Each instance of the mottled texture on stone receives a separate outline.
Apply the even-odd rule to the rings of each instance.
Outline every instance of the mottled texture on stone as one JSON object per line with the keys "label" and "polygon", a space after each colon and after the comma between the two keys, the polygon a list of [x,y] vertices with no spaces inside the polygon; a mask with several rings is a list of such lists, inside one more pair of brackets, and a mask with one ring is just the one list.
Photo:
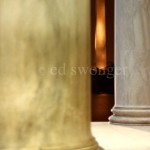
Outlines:
{"label": "mottled texture on stone", "polygon": [[[115,56],[115,72],[116,70],[115,80],[116,102],[115,107],[113,110],[114,115],[111,120],[116,117],[116,122],[136,123],[142,124],[150,124],[150,84],[149,86],[150,78],[150,62],[149,58],[150,54],[150,0],[116,0],[116,20],[115,24],[116,28],[116,39],[115,43],[116,47]],[[120,118],[124,116],[126,118]]]}
{"label": "mottled texture on stone", "polygon": [[90,0],[43,0],[39,1],[35,0],[0,0],[0,85],[0,149],[2,150],[6,149],[17,150],[27,149],[44,150],[50,149],[51,150],[73,150],[84,148],[88,150],[93,150],[98,149],[96,142],[92,138],[90,130],[90,74],[79,73],[76,67],[90,67]]}

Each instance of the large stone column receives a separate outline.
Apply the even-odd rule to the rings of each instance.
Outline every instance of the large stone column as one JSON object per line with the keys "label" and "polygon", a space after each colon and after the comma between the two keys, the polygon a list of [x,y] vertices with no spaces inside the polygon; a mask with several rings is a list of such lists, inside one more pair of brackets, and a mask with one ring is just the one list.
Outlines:
{"label": "large stone column", "polygon": [[98,146],[91,134],[90,127],[90,73],[80,73],[77,67],[90,67],[90,0],[39,0],[41,1],[33,0],[0,0],[0,119],[0,149],[3,150],[99,150]]}
{"label": "large stone column", "polygon": [[116,47],[115,56],[115,95],[116,99],[114,108],[112,110],[113,114],[110,118],[110,123],[123,124],[133,124],[146,125],[150,124],[150,0],[116,0],[115,15],[116,19],[115,26],[116,33],[115,42]]}

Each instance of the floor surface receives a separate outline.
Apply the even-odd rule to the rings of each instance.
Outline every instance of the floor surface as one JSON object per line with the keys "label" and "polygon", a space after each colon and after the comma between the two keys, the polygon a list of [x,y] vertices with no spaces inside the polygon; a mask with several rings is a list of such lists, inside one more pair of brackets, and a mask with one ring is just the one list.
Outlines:
{"label": "floor surface", "polygon": [[107,122],[93,122],[92,125],[92,131],[94,136],[101,147],[105,150],[150,150],[150,126],[128,126],[114,125],[110,124]]}

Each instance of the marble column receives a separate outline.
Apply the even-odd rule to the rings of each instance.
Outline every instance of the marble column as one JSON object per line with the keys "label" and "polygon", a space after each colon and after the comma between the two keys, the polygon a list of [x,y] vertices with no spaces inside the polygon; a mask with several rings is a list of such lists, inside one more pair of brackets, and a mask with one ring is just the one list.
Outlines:
{"label": "marble column", "polygon": [[150,0],[116,0],[115,15],[115,28],[116,32],[115,37],[115,105],[112,110],[113,114],[110,118],[110,122],[115,124],[146,125],[150,125]]}
{"label": "marble column", "polygon": [[90,63],[90,0],[43,0],[39,1],[35,0],[0,0],[0,119],[0,149],[3,150],[98,150],[100,149],[91,134],[90,127],[90,72],[85,73],[81,71],[84,69],[89,69]]}

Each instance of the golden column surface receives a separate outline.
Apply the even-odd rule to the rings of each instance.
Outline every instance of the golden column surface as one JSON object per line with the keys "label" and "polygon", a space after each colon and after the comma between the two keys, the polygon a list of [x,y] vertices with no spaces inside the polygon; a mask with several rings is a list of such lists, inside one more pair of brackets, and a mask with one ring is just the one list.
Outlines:
{"label": "golden column surface", "polygon": [[[33,0],[0,0],[0,86],[0,150],[98,150],[100,149],[91,134],[90,127],[90,53],[90,0]],[[82,67],[84,69],[89,68],[87,73],[82,72]]]}

